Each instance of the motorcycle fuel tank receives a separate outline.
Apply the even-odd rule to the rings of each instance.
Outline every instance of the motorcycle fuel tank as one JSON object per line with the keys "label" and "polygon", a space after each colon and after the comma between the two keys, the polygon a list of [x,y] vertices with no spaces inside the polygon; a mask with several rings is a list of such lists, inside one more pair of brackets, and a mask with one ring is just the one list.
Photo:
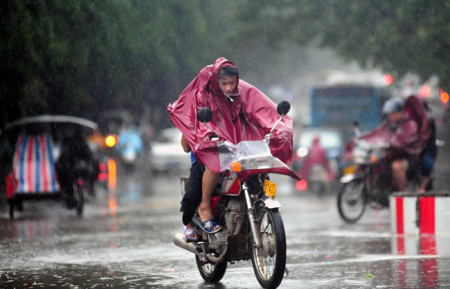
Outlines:
{"label": "motorcycle fuel tank", "polygon": [[216,192],[216,193],[224,195],[228,195],[237,196],[240,194],[241,183],[242,182],[238,179],[237,174],[226,171],[222,177],[220,183],[220,187]]}

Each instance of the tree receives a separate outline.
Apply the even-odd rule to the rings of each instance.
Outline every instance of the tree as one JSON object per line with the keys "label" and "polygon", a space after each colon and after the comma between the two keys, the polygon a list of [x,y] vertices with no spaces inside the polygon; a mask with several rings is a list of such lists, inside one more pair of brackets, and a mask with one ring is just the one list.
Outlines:
{"label": "tree", "polygon": [[25,0],[21,1],[5,0],[0,3],[0,97],[0,107],[4,119],[0,120],[0,128],[4,123],[21,116],[43,113],[57,113],[87,116],[93,119],[103,110],[115,108],[127,108],[137,113],[146,105],[153,107],[155,112],[165,109],[169,101],[173,101],[200,68],[197,63],[209,63],[212,53],[221,50],[219,41],[205,43],[210,33],[204,1],[150,0],[146,1],[124,0],[113,1],[93,0],[53,0],[39,1]]}
{"label": "tree", "polygon": [[240,38],[245,39],[254,38],[265,39],[268,44],[276,47],[278,43],[293,42],[303,45],[315,41],[319,46],[332,48],[347,60],[356,60],[364,67],[377,67],[401,77],[408,73],[416,73],[425,80],[434,75],[439,76],[441,88],[450,89],[450,67],[445,64],[450,63],[450,3],[446,1],[436,1],[414,0],[407,1],[373,0],[354,1],[350,0],[304,0],[254,1],[248,0],[235,15],[236,19],[243,25],[239,32]]}

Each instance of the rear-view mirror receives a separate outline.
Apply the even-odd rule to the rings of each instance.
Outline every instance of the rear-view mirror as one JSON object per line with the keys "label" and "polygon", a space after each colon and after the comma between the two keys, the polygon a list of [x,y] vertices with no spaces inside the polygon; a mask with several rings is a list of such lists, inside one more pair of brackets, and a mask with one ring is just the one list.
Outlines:
{"label": "rear-view mirror", "polygon": [[208,107],[204,107],[200,109],[199,109],[197,113],[197,117],[200,122],[206,123],[211,121],[213,116],[212,112]]}

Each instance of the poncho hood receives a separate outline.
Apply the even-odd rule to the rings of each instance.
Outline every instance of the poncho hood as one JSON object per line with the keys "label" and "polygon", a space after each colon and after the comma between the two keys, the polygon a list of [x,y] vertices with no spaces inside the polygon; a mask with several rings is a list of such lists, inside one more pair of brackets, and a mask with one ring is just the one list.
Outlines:
{"label": "poncho hood", "polygon": [[[230,61],[222,57],[217,59],[212,69],[210,80],[209,85],[210,83],[210,87],[212,94],[219,96],[224,94],[223,93],[219,86],[219,78],[218,76],[220,69],[226,66],[230,66],[238,70],[236,66]],[[236,80],[237,86],[236,84],[236,88],[233,93],[234,95],[238,95],[239,93],[239,75]]]}

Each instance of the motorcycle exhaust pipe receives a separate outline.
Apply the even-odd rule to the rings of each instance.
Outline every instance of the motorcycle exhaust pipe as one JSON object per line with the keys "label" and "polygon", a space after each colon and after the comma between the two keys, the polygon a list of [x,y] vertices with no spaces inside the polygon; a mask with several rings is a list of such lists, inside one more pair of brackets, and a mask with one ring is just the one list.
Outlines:
{"label": "motorcycle exhaust pipe", "polygon": [[204,254],[200,252],[197,251],[195,243],[189,243],[186,241],[186,237],[182,234],[181,233],[177,233],[173,238],[173,241],[175,245],[190,252],[195,254],[200,257],[204,257]]}

